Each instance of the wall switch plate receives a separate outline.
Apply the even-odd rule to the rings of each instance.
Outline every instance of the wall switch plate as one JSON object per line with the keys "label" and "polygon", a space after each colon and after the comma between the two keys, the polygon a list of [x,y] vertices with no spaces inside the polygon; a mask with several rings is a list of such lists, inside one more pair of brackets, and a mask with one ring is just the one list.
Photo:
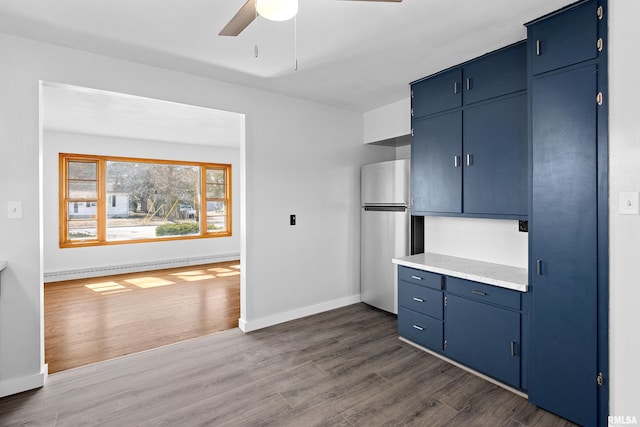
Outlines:
{"label": "wall switch plate", "polygon": [[619,214],[640,214],[640,201],[639,192],[620,192],[619,197]]}
{"label": "wall switch plate", "polygon": [[294,214],[290,215],[290,225],[294,226],[295,224],[296,226],[296,216],[297,215]]}
{"label": "wall switch plate", "polygon": [[519,232],[528,232],[528,220],[519,220]]}
{"label": "wall switch plate", "polygon": [[10,219],[21,219],[23,215],[22,202],[20,201],[8,201],[7,204],[7,218]]}

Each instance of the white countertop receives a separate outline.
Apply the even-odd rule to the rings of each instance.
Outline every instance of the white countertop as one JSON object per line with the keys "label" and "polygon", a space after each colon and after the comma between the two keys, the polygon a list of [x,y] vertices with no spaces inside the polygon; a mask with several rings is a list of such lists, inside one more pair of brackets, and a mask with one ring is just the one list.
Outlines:
{"label": "white countertop", "polygon": [[496,286],[523,292],[527,292],[528,288],[528,272],[526,268],[522,268],[456,257],[434,253],[423,253],[400,258],[395,258],[391,261],[396,264],[432,272],[458,278],[471,280]]}

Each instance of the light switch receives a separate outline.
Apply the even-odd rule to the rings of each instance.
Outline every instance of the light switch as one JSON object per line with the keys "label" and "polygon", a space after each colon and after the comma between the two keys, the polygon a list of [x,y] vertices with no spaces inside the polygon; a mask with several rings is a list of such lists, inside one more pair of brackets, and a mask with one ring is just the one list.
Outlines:
{"label": "light switch", "polygon": [[640,214],[640,198],[638,192],[620,192],[619,197],[619,214]]}
{"label": "light switch", "polygon": [[7,218],[10,219],[21,219],[23,214],[22,209],[22,202],[20,201],[8,201],[7,204]]}

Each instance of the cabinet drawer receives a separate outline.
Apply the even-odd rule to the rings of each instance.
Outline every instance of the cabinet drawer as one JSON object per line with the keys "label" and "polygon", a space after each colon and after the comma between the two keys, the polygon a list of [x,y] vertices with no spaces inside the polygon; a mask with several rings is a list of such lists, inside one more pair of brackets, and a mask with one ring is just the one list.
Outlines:
{"label": "cabinet drawer", "polygon": [[423,314],[442,320],[443,318],[443,292],[422,286],[404,282],[399,282],[398,295],[398,299],[399,305],[417,312]]}
{"label": "cabinet drawer", "polygon": [[400,335],[422,345],[434,347],[442,351],[443,343],[443,322],[420,314],[408,309],[400,307],[398,314],[398,330]]}
{"label": "cabinet drawer", "polygon": [[472,281],[451,277],[447,277],[447,283],[446,288],[448,293],[455,294],[488,303],[499,305],[518,310],[521,310],[521,296],[518,291],[507,289]]}
{"label": "cabinet drawer", "polygon": [[443,286],[443,279],[441,275],[435,273],[431,273],[426,271],[402,266],[398,266],[398,277],[399,281],[403,281],[428,287],[435,289],[442,290]]}

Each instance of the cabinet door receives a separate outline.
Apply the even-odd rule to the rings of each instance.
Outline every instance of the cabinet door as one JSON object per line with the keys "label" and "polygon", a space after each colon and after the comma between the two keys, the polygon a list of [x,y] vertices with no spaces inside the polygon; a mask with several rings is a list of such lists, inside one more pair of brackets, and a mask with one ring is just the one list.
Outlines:
{"label": "cabinet door", "polygon": [[524,90],[527,88],[527,76],[526,43],[523,42],[489,54],[471,62],[463,68],[463,103],[468,104]]}
{"label": "cabinet door", "polygon": [[597,417],[597,387],[595,379],[597,374],[597,207],[596,109],[595,96],[597,92],[596,65],[555,74],[532,81],[532,168],[533,176],[532,209],[529,228],[531,247],[531,343],[529,389],[529,398],[533,403],[582,425],[595,425]]}
{"label": "cabinet door", "polygon": [[520,387],[520,313],[449,294],[447,298],[445,325],[446,355],[472,368],[514,387]]}
{"label": "cabinet door", "polygon": [[504,98],[466,108],[464,120],[464,198],[463,209],[465,213],[523,216],[528,215],[528,155],[527,126],[528,114],[526,93]]}
{"label": "cabinet door", "polygon": [[530,25],[529,42],[530,55],[533,74],[537,74],[595,58],[597,54],[597,1],[591,1],[557,15]]}
{"label": "cabinet door", "polygon": [[412,140],[411,173],[412,180],[411,184],[413,204],[412,213],[417,216],[423,213],[462,213],[462,164],[461,160],[462,144],[462,114],[460,110],[413,121],[414,135]]}
{"label": "cabinet door", "polygon": [[462,72],[460,68],[454,69],[423,80],[412,85],[412,113],[413,117],[419,117],[444,111],[462,106]]}

